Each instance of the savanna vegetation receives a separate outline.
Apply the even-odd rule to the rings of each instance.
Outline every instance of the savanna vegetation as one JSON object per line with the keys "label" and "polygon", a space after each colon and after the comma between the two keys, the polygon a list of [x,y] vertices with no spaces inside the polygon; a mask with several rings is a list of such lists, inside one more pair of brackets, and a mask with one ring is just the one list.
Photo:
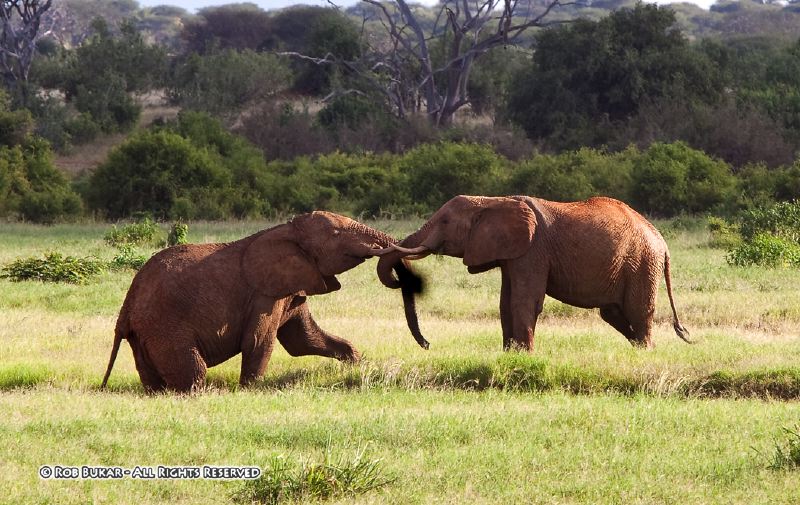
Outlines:
{"label": "savanna vegetation", "polygon": [[[504,16],[524,29],[511,33],[479,16],[470,22],[458,1],[427,7],[398,0],[359,3],[348,8],[294,7],[272,12],[247,3],[188,11],[173,6],[142,7],[134,0],[5,0],[0,25],[0,360],[0,499],[15,503],[354,503],[797,503],[800,460],[800,202],[800,12],[795,2],[722,1],[706,12],[687,3],[663,7],[620,0],[574,3],[518,2]],[[501,353],[498,273],[470,276],[456,259],[432,257],[416,264],[429,286],[418,306],[431,351],[419,350],[404,325],[400,294],[381,287],[371,262],[341,276],[343,290],[309,300],[319,325],[353,342],[365,358],[355,366],[275,350],[265,378],[248,390],[239,388],[237,358],[210,370],[207,390],[191,396],[145,395],[125,342],[107,391],[97,389],[107,362],[117,313],[135,272],[156,251],[171,244],[236,240],[301,212],[323,209],[347,214],[400,238],[411,232],[447,199],[460,194],[526,194],[564,202],[605,194],[622,200],[654,220],[670,246],[677,312],[697,343],[689,347],[673,335],[667,298],[660,293],[652,351],[635,350],[594,312],[547,299],[532,354]],[[258,481],[168,480],[63,481],[38,478],[39,465],[246,465],[264,470]]]}
{"label": "savanna vegetation", "polygon": [[[229,503],[236,497],[268,496],[275,484],[247,485],[240,481],[39,481],[39,464],[172,465],[235,464],[260,466],[290,496],[314,496],[300,481],[313,481],[315,465],[328,464],[363,484],[367,465],[384,484],[362,495],[332,495],[331,502],[449,502],[467,499],[479,503],[506,501],[614,503],[625,498],[645,502],[792,503],[798,499],[791,453],[798,416],[800,342],[795,332],[800,322],[799,270],[730,266],[701,219],[657,221],[673,252],[673,286],[681,319],[698,342],[691,347],[674,337],[666,295],[659,295],[653,351],[635,350],[595,313],[547,300],[537,331],[535,354],[502,353],[498,316],[499,278],[495,271],[471,277],[458,260],[430,258],[416,265],[429,281],[429,292],[419,303],[422,329],[432,343],[430,351],[420,350],[404,326],[400,296],[377,283],[372,261],[343,275],[341,292],[310,299],[313,313],[323,328],[350,339],[366,357],[359,365],[347,365],[317,357],[293,358],[277,347],[264,379],[251,389],[239,390],[237,359],[211,369],[208,390],[190,397],[147,396],[143,392],[127,345],[121,351],[107,392],[96,390],[108,358],[116,315],[134,271],[108,269],[83,285],[0,280],[0,401],[8,414],[0,424],[6,443],[0,450],[4,464],[3,490],[15,503],[109,501],[121,503]],[[116,253],[108,238],[142,236],[136,228],[112,234],[109,225],[57,225],[46,228],[12,223],[2,228],[1,264],[50,250],[109,262]],[[194,222],[189,226],[189,242],[231,240],[270,225],[262,220],[222,224]],[[420,224],[415,221],[377,221],[369,224],[401,237]],[[167,234],[165,226],[139,247],[148,255]],[[509,482],[508,469],[514,468],[520,477]]]}

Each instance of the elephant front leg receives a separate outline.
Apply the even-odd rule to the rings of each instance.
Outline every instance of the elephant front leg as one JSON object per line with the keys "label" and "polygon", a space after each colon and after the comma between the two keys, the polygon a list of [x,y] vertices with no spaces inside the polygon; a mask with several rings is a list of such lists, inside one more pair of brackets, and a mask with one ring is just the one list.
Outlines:
{"label": "elephant front leg", "polygon": [[263,376],[271,356],[277,331],[277,324],[269,314],[261,314],[251,323],[242,340],[241,350],[242,356],[240,379],[240,385],[245,386],[259,379]]}
{"label": "elephant front leg", "polygon": [[513,337],[513,318],[511,306],[511,281],[507,269],[504,264],[501,268],[501,275],[500,314],[503,339],[503,349],[508,350],[512,347]]}
{"label": "elephant front leg", "polygon": [[527,272],[515,272],[509,269],[509,276],[511,287],[509,295],[509,300],[512,333],[509,347],[529,351],[533,350],[535,328],[538,317],[542,311],[546,288],[546,272],[535,272],[531,274]]}
{"label": "elephant front leg", "polygon": [[348,362],[359,362],[360,354],[348,341],[330,334],[321,329],[313,319],[307,305],[303,299],[287,315],[286,319],[277,332],[277,339],[291,356],[316,355],[329,357]]}

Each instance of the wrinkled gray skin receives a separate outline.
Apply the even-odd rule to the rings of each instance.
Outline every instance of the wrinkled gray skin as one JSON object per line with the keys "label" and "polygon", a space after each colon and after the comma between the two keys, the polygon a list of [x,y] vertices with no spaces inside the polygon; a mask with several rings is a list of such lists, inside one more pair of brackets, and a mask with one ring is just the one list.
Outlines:
{"label": "wrinkled gray skin", "polygon": [[667,246],[660,234],[646,219],[622,202],[609,198],[594,198],[581,202],[561,203],[523,196],[505,197],[484,197],[458,196],[445,203],[418,231],[404,239],[394,251],[382,255],[377,267],[379,278],[386,287],[397,288],[399,284],[390,271],[402,259],[420,259],[428,254],[435,253],[462,258],[470,273],[478,273],[499,267],[502,275],[500,310],[504,349],[532,349],[536,322],[542,310],[545,294],[570,305],[585,308],[599,308],[601,317],[636,346],[652,347],[651,332],[657,292],[661,277],[665,279],[676,333],[687,342],[688,333],[678,320],[671,291],[670,262]]}
{"label": "wrinkled gray skin", "polygon": [[[276,339],[292,356],[319,355],[352,362],[358,361],[359,353],[349,342],[323,331],[312,318],[305,297],[332,292],[341,287],[335,276],[354,267],[395,241],[392,237],[337,214],[325,212],[315,212],[298,216],[289,222],[230,243],[181,245],[166,249],[153,256],[134,277],[117,320],[113,350],[102,386],[106,384],[122,339],[128,339],[139,375],[147,391],[170,390],[188,392],[203,385],[207,369],[242,353],[240,384],[246,385],[261,377],[268,363]],[[400,264],[397,275],[411,279],[416,278]]]}

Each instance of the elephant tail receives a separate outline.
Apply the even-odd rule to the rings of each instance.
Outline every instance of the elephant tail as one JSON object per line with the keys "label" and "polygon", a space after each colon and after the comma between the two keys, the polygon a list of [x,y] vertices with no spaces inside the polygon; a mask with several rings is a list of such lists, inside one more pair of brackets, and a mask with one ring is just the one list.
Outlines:
{"label": "elephant tail", "polygon": [[123,306],[123,311],[120,315],[116,325],[113,345],[108,365],[100,388],[103,389],[105,388],[117,356],[122,341],[127,335],[128,332],[127,317]]}
{"label": "elephant tail", "polygon": [[673,327],[676,333],[681,339],[690,344],[695,343],[689,339],[689,331],[680,323],[675,306],[671,286],[670,261],[669,251],[668,250],[665,254],[664,274],[667,292],[673,315]]}

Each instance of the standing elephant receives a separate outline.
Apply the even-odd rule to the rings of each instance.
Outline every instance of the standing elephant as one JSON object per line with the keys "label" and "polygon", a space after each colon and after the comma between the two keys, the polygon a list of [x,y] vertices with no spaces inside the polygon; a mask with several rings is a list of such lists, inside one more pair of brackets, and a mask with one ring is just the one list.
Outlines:
{"label": "standing elephant", "polygon": [[[312,320],[305,296],[333,292],[341,287],[335,276],[356,266],[394,242],[391,237],[345,217],[326,212],[314,212],[296,217],[289,222],[230,243],[185,245],[168,248],[153,256],[135,276],[119,314],[110,361],[101,387],[105,387],[122,340],[128,339],[140,378],[147,391],[174,390],[186,393],[204,384],[207,367],[215,366],[242,352],[240,384],[245,385],[261,377],[268,363],[276,338],[291,356],[320,355],[352,362],[358,361],[359,353],[349,342],[325,332]],[[398,277],[415,279],[400,263]]]}
{"label": "standing elephant", "polygon": [[[403,258],[418,259],[432,253],[462,258],[470,273],[479,273],[499,266],[502,274],[500,309],[504,349],[515,347],[532,350],[535,327],[546,294],[565,303],[584,308],[599,308],[601,317],[636,346],[652,347],[651,332],[659,280],[663,273],[673,314],[673,326],[679,337],[688,342],[688,333],[678,320],[671,289],[670,258],[666,243],[658,231],[642,216],[620,201],[599,196],[581,202],[561,203],[523,196],[503,197],[457,196],[446,203],[416,232],[383,252],[377,268],[382,283],[391,288],[400,287],[400,282],[392,277],[391,270]],[[417,338],[425,348],[428,343]]]}

